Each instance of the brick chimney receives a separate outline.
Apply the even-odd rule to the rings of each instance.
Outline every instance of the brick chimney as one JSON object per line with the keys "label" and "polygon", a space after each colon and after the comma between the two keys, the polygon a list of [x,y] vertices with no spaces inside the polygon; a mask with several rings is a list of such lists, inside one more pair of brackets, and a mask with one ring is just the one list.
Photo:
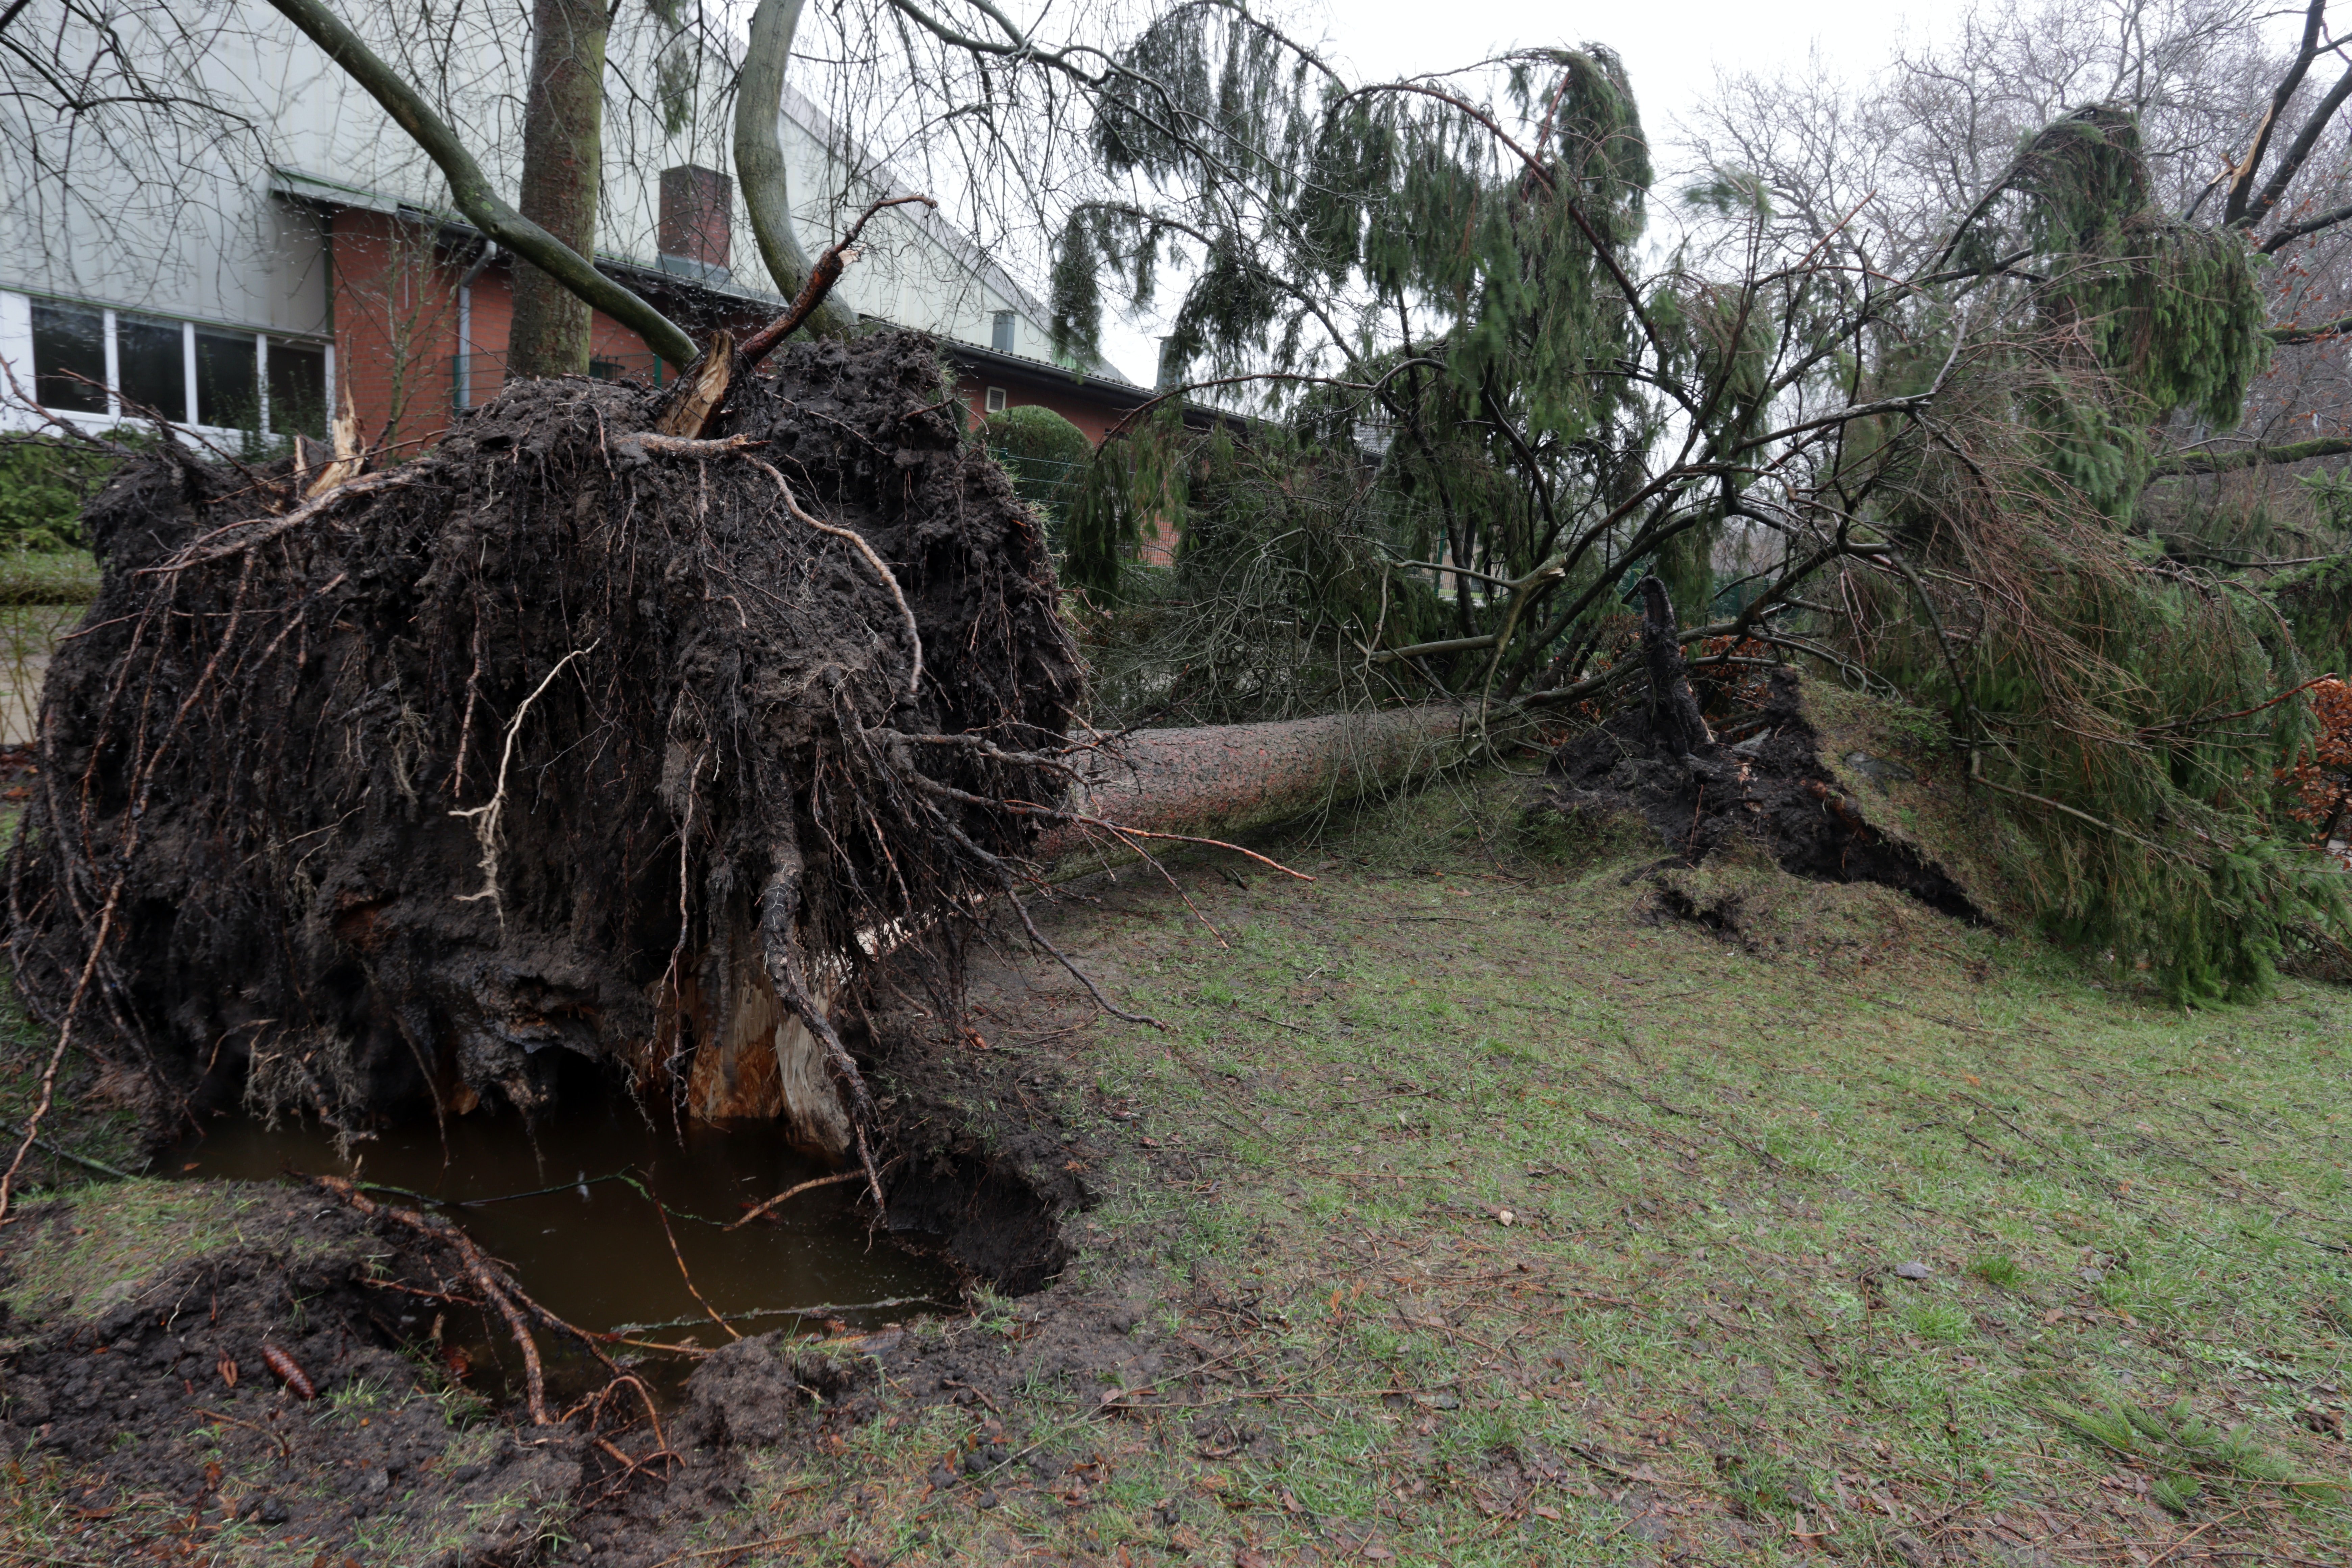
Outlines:
{"label": "brick chimney", "polygon": [[725,279],[729,273],[731,234],[731,181],[728,174],[688,163],[662,171],[659,181],[659,218],[657,241],[664,269],[705,278]]}

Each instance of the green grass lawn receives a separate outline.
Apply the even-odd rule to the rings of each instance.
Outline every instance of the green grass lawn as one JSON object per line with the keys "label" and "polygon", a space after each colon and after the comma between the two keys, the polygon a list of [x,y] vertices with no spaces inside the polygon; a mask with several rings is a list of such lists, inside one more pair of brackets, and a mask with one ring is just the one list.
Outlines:
{"label": "green grass lawn", "polygon": [[[1007,1484],[985,1510],[922,1480],[986,1416],[935,1410],[873,1422],[835,1458],[781,1453],[737,1530],[810,1532],[790,1560],[1006,1562],[1018,1550],[1114,1561],[1681,1562],[2343,1563],[2352,1546],[2344,1388],[2352,1345],[2346,991],[2294,981],[2265,1005],[2183,1015],[2026,939],[1963,927],[1885,891],[1796,882],[1766,867],[1706,872],[1713,907],[1742,911],[1733,932],[1668,918],[1622,848],[1576,866],[1522,858],[1505,792],[1429,795],[1290,853],[1317,883],[1192,864],[1170,887],[1140,874],[1061,914],[1057,942],[1164,1032],[1108,1021],[1024,1048],[1019,1038],[1086,1015],[1043,965],[979,993],[1006,1086],[1062,1074],[1064,1114],[1111,1158],[1068,1289],[1138,1289],[1158,1303],[1135,1331],[1181,1369],[1231,1343],[1219,1365],[1096,1416],[1098,1395],[1041,1374],[999,1424],[1018,1441],[1076,1447],[1099,1462],[1078,1494]],[[930,1329],[1018,1358],[1018,1314]]]}
{"label": "green grass lawn", "polygon": [[[1083,1248],[1055,1290],[920,1327],[934,1350],[1012,1374],[1001,1397],[930,1405],[888,1385],[877,1417],[823,1441],[748,1452],[748,1488],[724,1516],[679,1522],[671,1563],[2344,1563],[2352,1554],[2345,1384],[2352,1352],[2350,992],[2296,980],[2263,1005],[2184,1013],[2028,938],[1962,926],[1885,890],[1797,882],[1765,866],[1673,873],[1716,927],[1664,913],[1641,847],[1611,842],[1535,858],[1515,829],[1518,784],[1426,794],[1278,853],[1318,878],[1312,885],[1207,858],[1087,885],[1054,912],[1050,933],[1119,1001],[1168,1028],[1108,1020],[1050,963],[1014,954],[974,984],[973,1109],[1059,1117],[1101,1202],[1071,1225]],[[1059,1302],[1129,1299],[1139,1373],[1085,1383],[1027,1348]],[[1004,1459],[967,1484],[934,1489],[935,1467],[994,1440]]]}

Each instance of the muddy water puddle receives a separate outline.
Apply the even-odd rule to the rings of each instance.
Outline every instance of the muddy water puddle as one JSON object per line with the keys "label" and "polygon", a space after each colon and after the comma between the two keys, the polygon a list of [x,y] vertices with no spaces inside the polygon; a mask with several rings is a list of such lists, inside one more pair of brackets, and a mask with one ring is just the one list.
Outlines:
{"label": "muddy water puddle", "polygon": [[[583,1329],[646,1342],[614,1351],[674,1385],[693,1358],[646,1348],[654,1344],[710,1349],[730,1340],[703,1302],[744,1335],[777,1329],[819,1333],[867,1330],[924,1312],[956,1310],[960,1295],[951,1269],[867,1231],[839,1184],[808,1190],[738,1230],[724,1228],[761,1200],[828,1172],[763,1131],[652,1127],[635,1108],[624,1102],[566,1110],[526,1136],[519,1120],[478,1115],[451,1120],[444,1132],[430,1122],[386,1131],[341,1153],[321,1127],[224,1120],[167,1156],[169,1173],[190,1178],[266,1180],[331,1173],[415,1194],[375,1192],[379,1200],[424,1207],[458,1224],[485,1250],[511,1267],[521,1288],[553,1313]],[[465,1323],[444,1322],[441,1339],[501,1384],[513,1351],[467,1312]],[[541,1347],[556,1363],[571,1358],[543,1334]],[[593,1366],[582,1356],[565,1383],[590,1375]],[[426,1337],[427,1305],[408,1327]]]}

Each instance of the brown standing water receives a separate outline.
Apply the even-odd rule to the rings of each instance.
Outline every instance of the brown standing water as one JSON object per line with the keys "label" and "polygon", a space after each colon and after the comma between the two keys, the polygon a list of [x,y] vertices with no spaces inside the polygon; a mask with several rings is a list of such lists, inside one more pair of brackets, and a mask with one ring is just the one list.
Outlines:
{"label": "brown standing water", "polygon": [[[730,1338],[688,1290],[678,1258],[707,1302],[744,1336],[780,1328],[814,1333],[870,1329],[926,1311],[956,1310],[960,1295],[952,1270],[878,1234],[870,1238],[844,1184],[807,1191],[738,1231],[721,1228],[757,1203],[826,1169],[786,1148],[772,1129],[655,1128],[627,1101],[571,1102],[527,1137],[515,1118],[477,1114],[450,1121],[446,1140],[432,1122],[388,1131],[339,1156],[332,1135],[317,1125],[226,1120],[169,1153],[167,1170],[184,1177],[255,1181],[332,1173],[419,1194],[512,1269],[522,1289],[552,1312],[588,1331],[710,1349]],[[468,1314],[446,1325],[445,1341],[502,1367],[513,1352]],[[647,1356],[658,1384],[682,1377],[690,1358],[614,1347],[617,1360]],[[561,1371],[568,1348],[542,1331],[551,1376]],[[420,1206],[417,1198],[377,1191],[380,1201]],[[667,1210],[677,1255],[665,1234],[655,1199]]]}

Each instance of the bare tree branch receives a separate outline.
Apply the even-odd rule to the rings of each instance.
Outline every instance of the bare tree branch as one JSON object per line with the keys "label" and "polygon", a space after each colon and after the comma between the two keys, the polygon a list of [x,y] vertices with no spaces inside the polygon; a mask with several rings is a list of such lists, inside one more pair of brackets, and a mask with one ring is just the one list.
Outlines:
{"label": "bare tree branch", "polygon": [[270,0],[270,4],[320,47],[383,108],[443,172],[460,211],[487,234],[557,280],[586,302],[639,333],[657,355],[680,368],[693,362],[699,352],[690,336],[635,293],[601,273],[587,260],[502,200],[455,132],[409,83],[371,50],[321,0]]}

